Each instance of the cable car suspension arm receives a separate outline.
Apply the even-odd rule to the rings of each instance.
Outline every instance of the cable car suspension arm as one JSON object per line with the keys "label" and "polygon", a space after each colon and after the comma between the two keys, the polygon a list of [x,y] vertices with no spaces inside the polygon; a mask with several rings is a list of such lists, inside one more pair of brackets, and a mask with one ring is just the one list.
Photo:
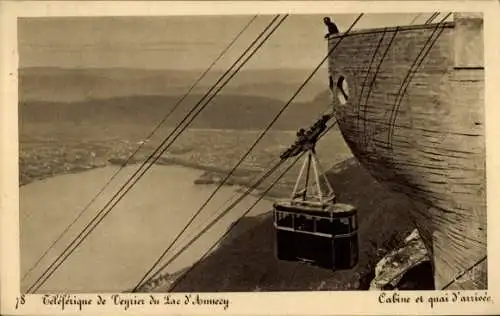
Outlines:
{"label": "cable car suspension arm", "polygon": [[[281,154],[280,158],[284,160],[302,153],[306,152],[306,157],[301,168],[292,193],[291,200],[297,202],[301,201],[314,204],[316,199],[319,205],[323,205],[334,200],[335,195],[329,182],[321,168],[317,158],[315,149],[317,141],[324,131],[328,129],[327,124],[333,116],[333,114],[326,114],[316,121],[307,131],[302,128],[297,132],[297,141],[289,147],[286,151]],[[314,200],[314,198],[308,200],[307,192],[308,190],[311,166],[313,170],[317,193]],[[304,188],[299,191],[299,186],[305,170],[306,171]],[[320,183],[322,178],[326,188],[327,193],[323,193]]]}

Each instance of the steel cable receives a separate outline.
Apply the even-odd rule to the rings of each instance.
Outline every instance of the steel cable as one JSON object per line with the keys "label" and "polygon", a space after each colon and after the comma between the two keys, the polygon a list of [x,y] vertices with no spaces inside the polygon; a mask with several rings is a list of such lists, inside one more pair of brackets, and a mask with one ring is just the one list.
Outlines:
{"label": "steel cable", "polygon": [[[130,183],[135,175],[137,175],[146,163],[157,154],[160,149],[164,145],[171,135],[176,132],[177,127],[148,158],[141,166],[119,190],[84,229],[63,252],[45,271],[39,279],[28,289],[28,293],[33,290],[36,291],[55,271],[64,261],[83,241],[90,233],[104,218],[132,187],[155,162],[150,163],[149,167],[139,175],[139,178],[135,181],[133,183],[118,200],[97,222],[83,237],[78,243],[77,240],[78,238],[82,237],[86,229],[96,221],[98,216],[102,214],[107,206],[111,203],[113,199],[121,193],[124,187]],[[181,123],[179,123],[178,127],[182,125],[197,108],[210,92],[212,92],[220,81],[227,75],[246,54],[250,50],[275,22],[278,19],[279,15],[277,15],[250,45],[245,51],[221,77],[206,94],[192,109]],[[234,76],[242,67],[256,52],[260,48],[270,35],[269,33],[263,42],[258,45],[251,54],[235,72],[233,72],[223,86],[218,89],[204,105],[205,107],[215,96]],[[77,243],[76,247],[73,249],[63,258],[62,257],[66,251],[75,244]],[[62,260],[55,268],[52,272],[48,272],[61,258]],[[183,130],[175,136],[176,139],[182,132]],[[271,31],[272,34],[280,24]],[[161,155],[168,147],[159,154]],[[155,160],[159,159],[159,155]],[[201,110],[196,113],[201,113]],[[169,145],[173,143],[172,141]],[[37,285],[40,281],[41,283]]]}
{"label": "steel cable", "polygon": [[[342,36],[339,37],[339,39],[333,47],[328,53],[316,67],[313,71],[306,79],[292,96],[288,102],[283,106],[271,123],[272,125],[275,122],[288,106],[302,90],[307,84],[324,63],[330,56],[340,43],[348,34],[361,18],[365,14],[361,13],[354,21],[351,25]],[[150,273],[154,268],[164,257],[175,242],[179,239],[181,235],[198,215],[202,208],[196,212],[194,217],[192,217],[188,223],[181,232],[167,248],[153,266],[146,274],[146,275]],[[265,134],[271,125],[270,124],[266,130],[261,135],[251,148],[252,149],[256,144]],[[135,286],[133,291],[135,291],[141,286],[141,282],[148,276],[144,276],[139,283]],[[164,270],[161,268],[146,281],[147,282],[152,279],[157,275],[159,271]],[[208,201],[204,202],[203,208],[213,196],[215,194],[212,194]],[[222,186],[225,181],[223,181],[216,190],[215,192]],[[189,246],[192,243],[188,243]],[[170,262],[174,259],[172,259],[168,262]],[[227,180],[227,176],[225,180]]]}
{"label": "steel cable", "polygon": [[[213,249],[221,242],[242,219],[244,217],[253,209],[282,178],[297,162],[303,155],[305,153],[303,152],[296,157],[296,158],[271,184],[262,192],[257,200],[241,215],[239,217],[223,235],[206,251],[204,253],[201,258],[196,261],[182,276],[177,279],[171,289],[172,290],[179,284],[181,280],[185,278]],[[328,133],[337,123],[334,123],[326,129],[318,139],[319,139]],[[182,253],[186,249],[181,249],[178,253]],[[253,189],[247,191],[249,195]],[[176,256],[168,262],[175,260]],[[167,267],[165,265],[160,271]]]}
{"label": "steel cable", "polygon": [[[309,81],[315,74],[324,62],[324,59],[299,88],[289,100],[278,112],[271,121],[261,133],[250,147],[220,183],[202,205],[194,214],[177,235],[152,266],[134,288],[134,292],[152,271],[157,264],[161,261],[181,236],[189,227],[193,221],[197,218],[208,204],[225,184],[229,178],[233,175],[236,170],[254,149],[285,111],[291,104],[295,98],[302,90]],[[354,22],[350,29],[354,26]]]}
{"label": "steel cable", "polygon": [[[433,46],[436,42],[440,35],[442,34],[445,20],[452,14],[449,13],[441,19],[439,23],[437,23],[433,31],[422,48],[410,67],[398,91],[394,106],[391,110],[388,138],[387,141],[387,147],[392,149],[392,141],[394,133],[394,129],[400,106],[405,95],[408,87],[416,71],[421,65],[427,56]],[[440,32],[437,31],[441,28]],[[435,33],[437,35],[434,37]]]}
{"label": "steel cable", "polygon": [[[188,222],[186,226],[181,231],[174,239],[174,240],[156,261],[141,280],[134,288],[135,292],[141,285],[141,283],[160,261],[164,258],[168,251],[172,248],[174,244],[187,229],[189,226],[213,197],[217,191],[221,188],[230,176],[243,161],[272,126],[274,124],[295,98],[309,82],[312,78],[342,41],[363,16],[363,12],[358,16],[346,31],[339,39],[334,46],[330,49],[328,53],[299,87],[289,100],[280,110],[264,131],[257,139],[255,142],[230,173],[219,185],[209,198],[207,200]],[[155,273],[148,281],[154,277]]]}
{"label": "steel cable", "polygon": [[145,139],[136,149],[110,178],[91,200],[86,205],[73,220],[58,236],[49,246],[45,251],[29,270],[24,275],[22,279],[23,280],[35,269],[46,256],[50,250],[52,250],[60,240],[75,224],[105,190],[117,176],[130,162],[138,153],[145,143],[147,143],[168,119],[173,113],[185,100],[204,77],[210,72],[213,67],[226,53],[249,27],[257,17],[255,14],[250,20],[239,32],[225,47],[208,67],[195,81],[183,96],[177,100],[172,108],[156,126]]}

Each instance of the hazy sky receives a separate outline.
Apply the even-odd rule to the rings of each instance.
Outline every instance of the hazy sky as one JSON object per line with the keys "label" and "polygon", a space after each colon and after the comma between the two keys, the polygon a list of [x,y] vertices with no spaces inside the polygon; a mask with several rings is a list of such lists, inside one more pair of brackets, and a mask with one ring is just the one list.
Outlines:
{"label": "hazy sky", "polygon": [[[191,69],[205,69],[253,16],[204,16],[186,17],[103,17],[81,18],[24,18],[19,20],[18,26],[20,67],[41,67],[86,68],[90,67],[101,68],[116,67],[156,69],[160,68]],[[262,48],[259,54],[252,59],[246,68],[310,68],[315,66],[326,53],[326,43],[323,37],[326,30],[320,15],[291,15]],[[410,13],[408,14],[367,14],[359,21],[357,28],[379,27],[410,24],[414,18],[418,18],[412,23],[423,23],[431,13]],[[232,62],[269,22],[273,16],[259,16],[216,68],[227,68]],[[356,16],[347,14],[339,15],[331,15],[342,31],[350,25]]]}

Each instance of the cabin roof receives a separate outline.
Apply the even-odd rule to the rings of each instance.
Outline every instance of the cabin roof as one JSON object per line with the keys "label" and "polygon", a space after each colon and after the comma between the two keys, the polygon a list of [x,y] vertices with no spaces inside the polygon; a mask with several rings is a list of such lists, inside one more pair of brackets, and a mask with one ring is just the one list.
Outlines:
{"label": "cabin roof", "polygon": [[274,203],[274,207],[277,211],[281,211],[294,213],[325,217],[339,217],[350,216],[356,214],[357,212],[356,208],[352,205],[339,203],[335,203],[323,209],[320,208],[310,207],[303,205],[298,205],[292,204],[290,200],[281,200]]}

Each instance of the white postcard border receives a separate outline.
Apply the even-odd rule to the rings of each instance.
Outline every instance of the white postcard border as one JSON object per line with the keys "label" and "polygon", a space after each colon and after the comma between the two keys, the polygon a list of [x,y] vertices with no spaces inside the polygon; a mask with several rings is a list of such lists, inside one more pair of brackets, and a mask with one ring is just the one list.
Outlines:
{"label": "white postcard border", "polygon": [[[488,275],[489,291],[461,291],[461,295],[489,295],[494,302],[488,303],[435,303],[432,308],[429,302],[415,303],[415,298],[421,295],[426,298],[452,296],[452,291],[399,292],[398,295],[411,297],[413,303],[399,303],[391,304],[379,302],[381,292],[303,292],[269,293],[198,293],[205,297],[226,298],[231,302],[225,311],[222,306],[167,305],[161,304],[132,305],[126,311],[123,306],[113,304],[112,294],[99,294],[108,302],[104,305],[97,305],[97,294],[71,295],[81,299],[88,298],[94,300],[93,304],[85,307],[82,312],[116,314],[128,313],[181,314],[220,314],[224,312],[232,314],[357,314],[449,314],[484,314],[500,312],[500,272],[495,269],[499,262],[500,245],[499,222],[495,211],[500,208],[500,201],[497,197],[500,186],[500,123],[499,95],[498,90],[500,79],[498,32],[500,26],[499,1],[314,1],[273,1],[255,2],[239,1],[161,2],[103,1],[97,2],[75,1],[5,1],[0,3],[2,52],[1,67],[0,150],[1,269],[1,314],[27,314],[50,315],[79,312],[77,305],[68,305],[63,311],[60,305],[43,305],[43,295],[29,295],[24,298],[24,303],[17,310],[14,305],[22,300],[19,294],[19,222],[18,218],[19,200],[18,180],[17,71],[18,66],[17,47],[17,17],[87,16],[91,15],[112,16],[141,16],[227,14],[263,14],[290,13],[294,14],[355,13],[459,11],[484,12],[484,23],[486,78],[485,82],[487,167],[488,239]],[[130,299],[150,298],[149,294],[118,294]],[[172,293],[173,297],[185,300],[184,293]],[[167,294],[154,294],[163,302]],[[385,292],[387,296],[392,296],[394,292]]]}

